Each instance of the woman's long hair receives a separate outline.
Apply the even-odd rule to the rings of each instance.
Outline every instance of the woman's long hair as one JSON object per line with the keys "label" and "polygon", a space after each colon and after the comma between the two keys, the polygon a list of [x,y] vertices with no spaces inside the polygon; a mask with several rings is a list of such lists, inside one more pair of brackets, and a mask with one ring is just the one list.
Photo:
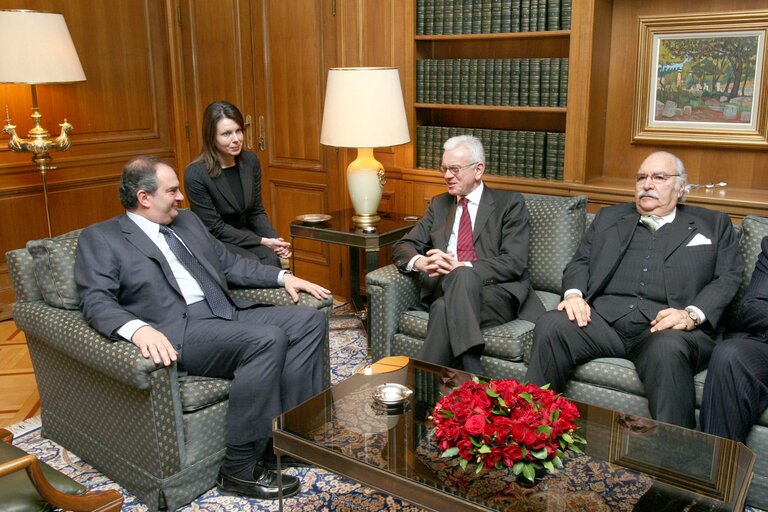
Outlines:
{"label": "woman's long hair", "polygon": [[[205,110],[202,125],[202,149],[195,161],[201,161],[205,163],[210,177],[215,178],[221,174],[222,169],[220,164],[215,142],[218,122],[223,119],[230,119],[236,122],[242,131],[244,128],[244,119],[242,114],[236,106],[226,101],[218,101],[209,104]],[[239,163],[243,151],[235,157],[236,164]]]}

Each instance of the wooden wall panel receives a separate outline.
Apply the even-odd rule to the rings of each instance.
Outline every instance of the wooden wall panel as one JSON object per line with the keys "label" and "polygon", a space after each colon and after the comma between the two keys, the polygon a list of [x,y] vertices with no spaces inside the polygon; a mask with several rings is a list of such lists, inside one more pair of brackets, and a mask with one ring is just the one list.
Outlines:
{"label": "wooden wall panel", "polygon": [[[173,105],[170,94],[169,49],[164,2],[153,0],[80,0],[76,2],[62,2],[54,0],[1,0],[0,8],[19,8],[63,13],[86,76],[86,81],[68,84],[38,85],[37,92],[44,125],[51,133],[58,133],[58,125],[65,117],[75,126],[71,136],[74,146],[68,151],[51,153],[57,169],[48,173],[52,228],[54,236],[110,217],[121,211],[116,192],[122,165],[133,156],[151,153],[174,161]],[[27,240],[47,235],[39,170],[31,164],[31,154],[8,152],[5,134],[0,137],[0,298],[0,302],[12,302],[12,294],[4,258],[5,250],[24,246]],[[20,136],[24,137],[32,125],[30,117],[31,95],[29,85],[0,85],[0,106],[8,105],[9,112]],[[12,51],[13,45],[25,42],[8,42],[5,51]]]}

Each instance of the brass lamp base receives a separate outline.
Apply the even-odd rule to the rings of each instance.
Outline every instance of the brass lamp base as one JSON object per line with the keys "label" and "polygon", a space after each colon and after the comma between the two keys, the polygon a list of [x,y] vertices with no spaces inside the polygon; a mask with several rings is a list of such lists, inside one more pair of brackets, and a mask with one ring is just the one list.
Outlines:
{"label": "brass lamp base", "polygon": [[362,214],[358,215],[354,215],[352,218],[353,224],[358,227],[369,227],[378,225],[381,219],[381,217],[377,214]]}

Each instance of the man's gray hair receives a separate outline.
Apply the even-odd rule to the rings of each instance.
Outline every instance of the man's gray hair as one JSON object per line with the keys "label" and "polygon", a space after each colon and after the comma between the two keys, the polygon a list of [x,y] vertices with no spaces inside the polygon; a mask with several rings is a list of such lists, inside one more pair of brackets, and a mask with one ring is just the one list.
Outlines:
{"label": "man's gray hair", "polygon": [[150,194],[154,194],[157,190],[159,185],[156,172],[158,164],[165,163],[162,159],[152,156],[140,156],[131,160],[124,166],[120,181],[119,192],[121,203],[126,210],[135,210],[138,206],[138,200],[137,195],[138,191],[143,190]]}
{"label": "man's gray hair", "polygon": [[485,164],[485,153],[482,143],[478,138],[471,135],[460,135],[449,138],[444,144],[442,148],[446,151],[450,151],[462,146],[467,150],[468,156],[471,162],[476,162]]}

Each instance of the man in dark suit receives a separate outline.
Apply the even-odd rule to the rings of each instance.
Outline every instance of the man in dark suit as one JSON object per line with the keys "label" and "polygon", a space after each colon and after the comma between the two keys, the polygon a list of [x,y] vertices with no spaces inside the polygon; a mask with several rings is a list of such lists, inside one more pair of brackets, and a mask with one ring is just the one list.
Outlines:
{"label": "man in dark suit", "polygon": [[705,432],[745,442],[751,428],[768,405],[768,327],[768,236],[761,241],[761,250],[742,303],[740,317],[742,330],[747,333],[741,338],[729,339],[718,344],[713,353],[708,369],[700,414],[701,429]]}
{"label": "man in dark suit", "polygon": [[[228,284],[247,287],[284,287],[296,301],[300,290],[324,299],[330,291],[277,269],[227,251],[223,244],[211,236],[194,213],[176,209],[183,198],[174,169],[155,157],[139,157],[126,164],[121,177],[120,198],[127,213],[84,229],[79,240],[74,273],[86,320],[109,339],[131,341],[140,348],[143,356],[166,366],[176,361],[180,371],[193,375],[232,379],[229,396],[227,449],[217,482],[221,491],[261,498],[277,498],[277,475],[268,465],[271,418],[322,390],[322,345],[327,324],[321,312],[303,307],[259,307],[251,302],[235,300],[229,295]],[[284,493],[293,494],[301,488],[297,478],[286,474],[282,480]]]}
{"label": "man in dark suit", "polygon": [[742,266],[737,237],[728,216],[722,213],[679,204],[685,193],[686,171],[681,161],[671,153],[657,152],[645,159],[637,173],[636,202],[600,209],[563,275],[564,298],[556,310],[543,315],[536,324],[533,348],[526,377],[529,382],[539,385],[550,383],[553,389],[562,392],[575,366],[600,357],[627,358],[633,362],[645,388],[651,414],[655,419],[691,428],[695,426],[695,398],[693,376],[707,366],[715,341],[719,337],[718,324],[725,309],[738,290]]}
{"label": "man in dark suit", "polygon": [[473,136],[458,136],[445,141],[441,169],[448,191],[432,199],[424,216],[411,231],[393,246],[393,260],[402,272],[419,272],[422,277],[421,302],[430,312],[426,339],[418,357],[425,361],[446,365],[458,358],[466,371],[482,374],[480,359],[485,343],[480,329],[511,321],[518,316],[532,321],[545,310],[539,299],[531,290],[527,270],[529,234],[528,214],[522,196],[517,193],[489,189],[481,181],[485,170],[485,156],[481,142]]}

